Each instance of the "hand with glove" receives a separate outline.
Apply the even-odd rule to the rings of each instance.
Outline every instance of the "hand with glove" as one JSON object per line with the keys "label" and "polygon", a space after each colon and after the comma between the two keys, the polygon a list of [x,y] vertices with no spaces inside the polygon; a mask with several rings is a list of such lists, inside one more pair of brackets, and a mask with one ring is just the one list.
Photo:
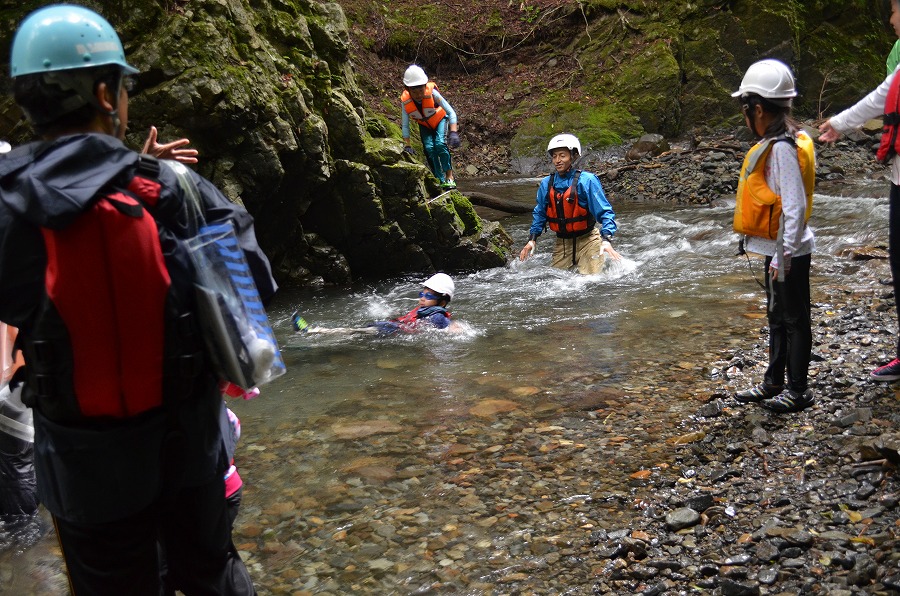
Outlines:
{"label": "hand with glove", "polygon": [[448,137],[448,146],[452,149],[458,149],[461,145],[461,141],[459,135],[457,131],[450,131]]}
{"label": "hand with glove", "polygon": [[414,156],[416,153],[415,149],[408,145],[404,147],[403,152],[408,154],[412,156]]}

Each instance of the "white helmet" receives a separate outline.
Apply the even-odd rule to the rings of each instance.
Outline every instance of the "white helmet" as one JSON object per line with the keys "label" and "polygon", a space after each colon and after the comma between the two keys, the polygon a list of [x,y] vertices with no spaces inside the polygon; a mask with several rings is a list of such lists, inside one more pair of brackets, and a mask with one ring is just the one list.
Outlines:
{"label": "white helmet", "polygon": [[581,144],[577,137],[571,134],[563,133],[553,137],[548,144],[547,149],[547,153],[552,156],[552,151],[556,149],[563,148],[569,149],[571,151],[581,154]]}
{"label": "white helmet", "polygon": [[790,106],[792,98],[796,97],[797,93],[795,87],[794,78],[789,67],[779,60],[771,59],[766,59],[754,63],[747,69],[739,88],[736,92],[732,93],[732,97],[739,97],[749,93],[755,93],[779,105]]}
{"label": "white helmet", "polygon": [[451,277],[444,273],[436,273],[426,280],[422,285],[440,294],[446,295],[448,298],[452,299],[455,289],[455,285]]}
{"label": "white helmet", "polygon": [[411,87],[428,84],[428,78],[424,70],[420,66],[413,64],[407,68],[404,74],[403,80],[404,86]]}

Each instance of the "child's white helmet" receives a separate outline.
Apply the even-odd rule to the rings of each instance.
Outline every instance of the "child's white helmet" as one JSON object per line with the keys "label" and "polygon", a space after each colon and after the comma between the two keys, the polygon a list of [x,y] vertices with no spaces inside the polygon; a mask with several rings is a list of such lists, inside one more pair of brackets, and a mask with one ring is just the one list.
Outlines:
{"label": "child's white helmet", "polygon": [[782,105],[790,105],[791,101],[797,94],[795,87],[794,78],[789,67],[779,60],[771,59],[766,59],[754,63],[747,70],[738,90],[732,93],[732,97],[739,97],[749,93],[754,93]]}
{"label": "child's white helmet", "polygon": [[581,152],[581,144],[577,137],[571,134],[563,133],[553,137],[548,144],[547,149],[547,154],[552,156],[552,151],[556,149],[563,148],[569,149],[572,152],[577,152],[580,156]]}
{"label": "child's white helmet", "polygon": [[413,64],[407,68],[404,74],[403,80],[404,86],[411,87],[428,84],[428,78],[424,70],[420,66]]}
{"label": "child's white helmet", "polygon": [[426,280],[422,285],[436,292],[447,296],[452,299],[455,289],[455,285],[451,277],[444,273],[436,273]]}

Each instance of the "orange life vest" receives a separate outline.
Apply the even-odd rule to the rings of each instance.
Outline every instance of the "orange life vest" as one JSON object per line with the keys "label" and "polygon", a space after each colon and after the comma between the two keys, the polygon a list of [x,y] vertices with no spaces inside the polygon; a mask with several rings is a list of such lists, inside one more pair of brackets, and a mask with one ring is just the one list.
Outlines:
{"label": "orange life vest", "polygon": [[438,125],[446,116],[446,112],[441,105],[436,105],[433,96],[433,91],[436,87],[435,82],[428,82],[425,86],[425,94],[421,103],[421,112],[419,107],[409,94],[408,90],[404,89],[401,99],[402,104],[409,117],[421,125],[436,131]]}
{"label": "orange life vest", "polygon": [[[758,143],[746,153],[739,178],[733,224],[734,231],[741,234],[777,240],[782,210],[781,197],[773,192],[765,182],[765,165],[773,145],[777,142],[792,140],[788,138],[780,138]],[[812,139],[801,131],[794,140],[797,148],[798,159],[806,195],[806,206],[805,221],[808,221],[812,211],[813,195],[815,180],[815,153]]]}
{"label": "orange life vest", "polygon": [[577,184],[582,171],[576,170],[571,185],[562,194],[554,188],[554,174],[550,175],[548,187],[547,221],[550,229],[556,233],[559,238],[566,238],[577,237],[589,232],[593,229],[596,221],[590,212],[579,204],[577,190]]}

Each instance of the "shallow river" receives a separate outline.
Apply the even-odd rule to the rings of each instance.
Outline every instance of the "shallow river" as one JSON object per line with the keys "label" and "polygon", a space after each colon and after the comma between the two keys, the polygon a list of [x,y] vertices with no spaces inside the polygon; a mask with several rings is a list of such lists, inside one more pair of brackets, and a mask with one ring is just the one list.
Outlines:
{"label": "shallow river", "polygon": [[[724,350],[758,343],[764,315],[763,293],[752,277],[760,277],[759,262],[736,257],[730,206],[703,208],[615,203],[620,230],[614,244],[624,258],[598,277],[583,277],[549,268],[552,237],[541,237],[534,259],[500,268],[455,277],[457,292],[450,309],[463,330],[458,333],[428,331],[417,335],[383,339],[357,335],[296,335],[290,329],[290,314],[296,310],[311,324],[325,327],[354,326],[404,313],[412,308],[423,277],[312,292],[281,292],[270,312],[289,372],[265,387],[257,400],[229,403],[244,423],[236,461],[246,484],[235,539],[262,593],[413,593],[437,582],[449,593],[490,593],[471,581],[461,582],[454,571],[492,583],[492,556],[517,557],[513,534],[491,523],[473,524],[456,540],[466,519],[444,500],[461,485],[452,465],[469,454],[474,443],[500,452],[508,432],[539,431],[563,417],[585,425],[605,424],[623,469],[596,466],[592,483],[627,493],[622,470],[640,469],[642,457],[666,458],[656,445],[699,406],[691,386],[708,375]],[[842,248],[887,241],[886,182],[852,191],[853,199],[817,195],[813,223],[818,238],[812,279],[838,275],[851,284],[858,264],[841,255]],[[0,592],[12,594],[62,594],[66,585],[52,531],[29,546],[6,535],[0,559]],[[468,188],[533,204],[536,179],[481,182]],[[527,238],[530,215],[502,218],[518,250]],[[517,478],[502,499],[514,501],[517,493],[540,494],[541,486],[516,487]],[[578,500],[580,487],[573,479],[570,493],[550,495],[550,501]],[[611,501],[595,517],[615,519],[618,506]]]}

